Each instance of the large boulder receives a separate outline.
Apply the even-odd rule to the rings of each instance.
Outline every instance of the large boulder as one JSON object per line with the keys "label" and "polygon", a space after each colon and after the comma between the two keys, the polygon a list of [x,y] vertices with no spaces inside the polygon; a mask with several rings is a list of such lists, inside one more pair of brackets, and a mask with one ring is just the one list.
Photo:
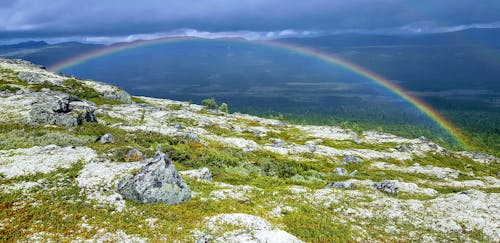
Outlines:
{"label": "large boulder", "polygon": [[29,115],[28,123],[35,125],[48,125],[67,126],[65,127],[80,125],[83,121],[94,122],[97,120],[94,112],[96,107],[90,102],[81,100],[77,97],[69,94],[55,91],[45,91],[43,92],[35,92],[27,94],[33,101]]}
{"label": "large boulder", "polygon": [[156,158],[147,159],[143,161],[146,165],[141,168],[135,175],[128,175],[121,179],[118,185],[117,192],[125,198],[142,203],[151,203],[162,202],[171,205],[177,204],[181,202],[188,201],[191,197],[191,191],[188,186],[180,176],[178,172],[172,163],[171,159],[163,153],[157,151]]}

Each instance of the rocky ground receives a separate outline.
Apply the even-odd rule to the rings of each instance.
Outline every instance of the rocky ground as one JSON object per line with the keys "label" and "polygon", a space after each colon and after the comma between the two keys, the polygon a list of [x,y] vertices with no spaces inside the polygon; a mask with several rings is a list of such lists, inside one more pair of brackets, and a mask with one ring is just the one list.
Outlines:
{"label": "rocky ground", "polygon": [[424,138],[408,139],[382,133],[369,131],[358,133],[336,127],[324,126],[302,126],[236,113],[231,114],[183,102],[132,96],[113,86],[52,73],[25,61],[0,59],[0,241],[71,241],[78,242],[109,241],[142,242],[155,241],[222,242],[313,242],[357,241],[366,242],[419,241],[500,242],[500,159],[481,153],[448,150]]}

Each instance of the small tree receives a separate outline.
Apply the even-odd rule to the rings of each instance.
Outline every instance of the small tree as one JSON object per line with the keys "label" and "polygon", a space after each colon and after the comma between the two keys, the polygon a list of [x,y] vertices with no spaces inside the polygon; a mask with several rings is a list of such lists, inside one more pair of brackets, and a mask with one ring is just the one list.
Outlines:
{"label": "small tree", "polygon": [[206,99],[202,100],[202,104],[209,109],[217,109],[218,105],[215,99],[213,98],[208,98],[210,99]]}
{"label": "small tree", "polygon": [[219,106],[219,110],[222,112],[226,112],[226,114],[229,110],[228,111],[228,107],[227,103],[223,103]]}

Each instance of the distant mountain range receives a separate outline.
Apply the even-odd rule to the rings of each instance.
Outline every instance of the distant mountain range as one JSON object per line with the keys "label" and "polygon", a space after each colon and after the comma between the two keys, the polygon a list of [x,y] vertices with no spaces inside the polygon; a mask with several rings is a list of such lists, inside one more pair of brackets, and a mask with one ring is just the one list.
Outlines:
{"label": "distant mountain range", "polygon": [[386,35],[364,34],[346,34],[316,37],[312,38],[295,38],[281,39],[280,41],[311,46],[336,46],[340,47],[359,46],[380,46],[403,45],[479,45],[487,47],[500,47],[500,29],[469,29],[461,31],[444,33],[421,34],[405,35]]}
{"label": "distant mountain range", "polygon": [[[320,49],[332,52],[343,48],[362,47],[400,46],[407,45],[421,46],[419,45],[431,46],[435,45],[458,46],[463,45],[497,49],[500,48],[500,29],[469,29],[461,31],[444,33],[409,35],[389,35],[367,34],[344,34],[325,36],[306,38],[295,38],[277,39],[276,41],[306,46]],[[20,43],[7,45],[0,45],[0,56],[3,57],[25,59],[44,66],[49,66],[64,60],[68,58],[107,46],[103,44],[93,44],[74,42],[66,42],[54,44],[49,44],[43,41],[29,41]],[[221,38],[222,41],[228,38]],[[114,45],[121,44],[116,42]]]}

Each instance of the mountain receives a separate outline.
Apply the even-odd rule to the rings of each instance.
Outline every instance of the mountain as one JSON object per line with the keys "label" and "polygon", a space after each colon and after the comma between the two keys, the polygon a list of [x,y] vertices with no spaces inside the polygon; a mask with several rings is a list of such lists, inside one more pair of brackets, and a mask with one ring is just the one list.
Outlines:
{"label": "mountain", "polygon": [[367,34],[341,34],[308,38],[289,38],[279,39],[279,41],[315,47],[345,47],[368,46],[383,46],[406,45],[419,45],[423,46],[442,45],[478,45],[493,48],[499,48],[500,44],[498,40],[500,37],[500,28],[492,28],[490,29],[470,29],[459,31],[440,33],[417,34],[395,35]]}
{"label": "mountain", "polygon": [[28,42],[25,42],[13,45],[0,45],[0,57],[15,58],[24,59],[45,66],[50,66],[65,60],[69,58],[93,51],[104,47],[104,45],[94,44],[87,44],[76,42],[67,42],[55,44],[48,44],[45,42],[39,42],[32,41]]}
{"label": "mountain", "polygon": [[27,49],[39,48],[48,46],[49,44],[43,41],[29,41],[27,42],[23,42],[15,44],[5,45],[0,45],[0,54],[3,54],[12,51]]}
{"label": "mountain", "polygon": [[119,88],[105,83],[68,77],[50,72],[26,61],[0,58],[0,205],[1,209],[0,241],[119,241],[144,242],[162,239],[166,241],[229,242],[407,241],[469,241],[500,242],[500,232],[497,226],[500,221],[499,188],[500,158],[482,153],[450,150],[425,138],[411,139],[375,131],[355,131],[333,126],[294,125],[282,121],[243,114],[223,112],[213,108],[173,100],[132,96]]}

